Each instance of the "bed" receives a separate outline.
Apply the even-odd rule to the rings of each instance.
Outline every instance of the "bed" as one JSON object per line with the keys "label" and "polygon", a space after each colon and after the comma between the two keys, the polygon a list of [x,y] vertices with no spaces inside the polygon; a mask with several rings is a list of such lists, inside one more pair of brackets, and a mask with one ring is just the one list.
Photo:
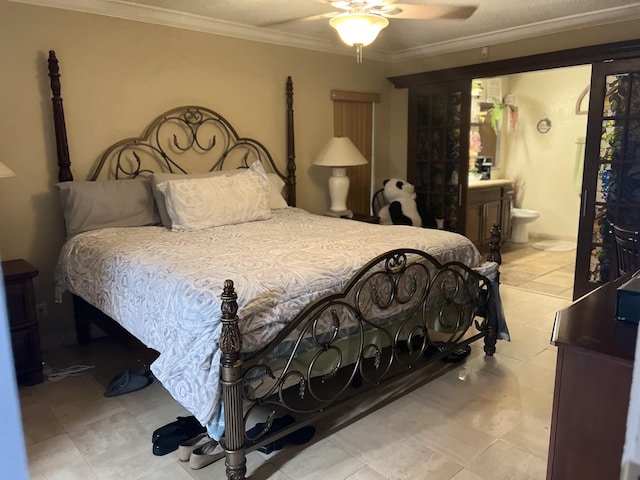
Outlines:
{"label": "bed", "polygon": [[[468,238],[449,232],[400,226],[392,227],[314,215],[296,207],[295,150],[293,130],[293,85],[290,77],[286,80],[287,161],[277,163],[262,142],[240,136],[231,124],[211,108],[191,105],[173,109],[155,118],[140,137],[125,139],[106,149],[89,181],[74,181],[68,151],[58,59],[52,50],[49,61],[59,172],[58,179],[67,235],[56,270],[56,290],[73,294],[78,340],[88,342],[88,323],[96,319],[107,332],[116,324],[159,355],[150,368],[166,389],[206,427],[210,435],[224,445],[228,479],[243,479],[246,474],[245,454],[341,409],[349,408],[390,382],[402,382],[405,375],[423,368],[425,379],[445,368],[443,360],[482,338],[486,355],[494,355],[497,338],[509,339],[499,297],[499,228],[494,229],[490,258],[486,262]],[[297,421],[276,433],[269,432],[275,417],[290,413]],[[265,426],[256,433],[257,422]]]}

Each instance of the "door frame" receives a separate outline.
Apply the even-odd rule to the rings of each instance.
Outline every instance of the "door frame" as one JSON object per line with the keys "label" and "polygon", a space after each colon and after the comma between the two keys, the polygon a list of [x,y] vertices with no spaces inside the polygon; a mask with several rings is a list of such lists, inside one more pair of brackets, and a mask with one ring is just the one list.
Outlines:
{"label": "door frame", "polygon": [[633,40],[564,50],[484,63],[398,76],[387,77],[396,88],[407,88],[413,86],[443,83],[459,80],[472,80],[476,78],[490,77],[521,73],[532,71],[591,64],[604,61],[640,57],[640,40]]}
{"label": "door frame", "polygon": [[[611,221],[610,212],[619,213],[618,209],[628,204],[622,198],[611,202],[607,200],[597,200],[598,171],[600,167],[599,161],[594,161],[600,157],[603,114],[603,105],[605,101],[606,81],[608,75],[617,73],[632,72],[637,76],[640,69],[640,57],[604,62],[593,65],[591,79],[591,90],[585,152],[585,161],[582,184],[580,217],[574,286],[574,299],[582,296],[598,287],[601,283],[592,282],[588,281],[590,271],[591,249],[601,242],[592,243],[597,204],[606,205],[607,213],[607,221]],[[615,243],[612,236],[603,240],[601,245],[609,251],[609,269],[606,280],[608,282],[617,278]],[[616,122],[624,123],[626,115],[631,116],[629,111],[625,116],[621,116]],[[619,160],[613,163],[617,168],[621,168]],[[628,125],[624,128],[628,130]]]}

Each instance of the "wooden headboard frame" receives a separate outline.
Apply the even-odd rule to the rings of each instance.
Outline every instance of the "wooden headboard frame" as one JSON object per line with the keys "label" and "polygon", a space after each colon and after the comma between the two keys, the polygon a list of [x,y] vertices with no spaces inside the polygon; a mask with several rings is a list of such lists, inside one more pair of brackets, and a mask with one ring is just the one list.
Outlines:
{"label": "wooden headboard frame", "polygon": [[[291,206],[296,206],[295,150],[293,116],[293,85],[290,75],[286,83],[287,117],[287,151],[286,174],[283,174],[264,145],[255,139],[240,137],[234,127],[223,117],[214,111],[205,107],[189,105],[175,108],[164,113],[152,121],[140,137],[125,139],[114,144],[104,152],[89,180],[95,180],[100,177],[115,178],[134,178],[139,175],[157,172],[180,173],[189,173],[179,161],[184,153],[206,162],[205,167],[199,171],[209,171],[247,167],[256,160],[262,161],[265,169],[278,175],[285,181],[287,202]],[[48,60],[59,171],[57,179],[61,182],[73,180],[62,100],[59,66],[55,52],[51,49]]]}

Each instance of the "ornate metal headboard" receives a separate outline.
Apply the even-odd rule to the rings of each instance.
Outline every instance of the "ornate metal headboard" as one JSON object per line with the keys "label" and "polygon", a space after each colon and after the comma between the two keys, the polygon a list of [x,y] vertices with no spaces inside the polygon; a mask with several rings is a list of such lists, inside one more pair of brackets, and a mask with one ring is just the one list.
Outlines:
{"label": "ornate metal headboard", "polygon": [[[264,145],[255,139],[240,137],[234,127],[223,117],[213,110],[200,106],[183,106],[167,111],[152,121],[140,137],[124,139],[109,147],[101,157],[89,180],[95,180],[99,178],[112,179],[133,178],[141,174],[157,172],[190,173],[249,167],[256,159],[262,162],[266,171],[275,173],[283,179],[286,185],[288,205],[296,206],[295,161],[293,130],[293,90],[291,77],[288,77],[286,86],[287,106],[287,157],[286,174],[281,171]],[[59,181],[74,180],[71,172],[60,86],[58,61],[54,51],[49,51],[49,73],[51,84],[59,170]]]}

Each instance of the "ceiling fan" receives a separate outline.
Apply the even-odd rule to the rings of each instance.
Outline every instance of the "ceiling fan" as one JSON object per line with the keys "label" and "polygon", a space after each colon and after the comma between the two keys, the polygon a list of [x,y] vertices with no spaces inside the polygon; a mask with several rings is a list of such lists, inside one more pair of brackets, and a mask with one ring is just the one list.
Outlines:
{"label": "ceiling fan", "polygon": [[[336,29],[343,42],[351,46],[355,46],[358,64],[362,62],[362,48],[372,43],[377,37],[381,30],[389,26],[389,19],[412,19],[423,20],[446,19],[465,19],[470,17],[478,7],[470,5],[421,4],[399,3],[394,0],[315,0],[322,3],[328,4],[341,11],[330,12],[276,23],[281,24],[296,21],[306,21],[330,18],[329,24]],[[275,26],[276,24],[264,25],[267,26]]]}

